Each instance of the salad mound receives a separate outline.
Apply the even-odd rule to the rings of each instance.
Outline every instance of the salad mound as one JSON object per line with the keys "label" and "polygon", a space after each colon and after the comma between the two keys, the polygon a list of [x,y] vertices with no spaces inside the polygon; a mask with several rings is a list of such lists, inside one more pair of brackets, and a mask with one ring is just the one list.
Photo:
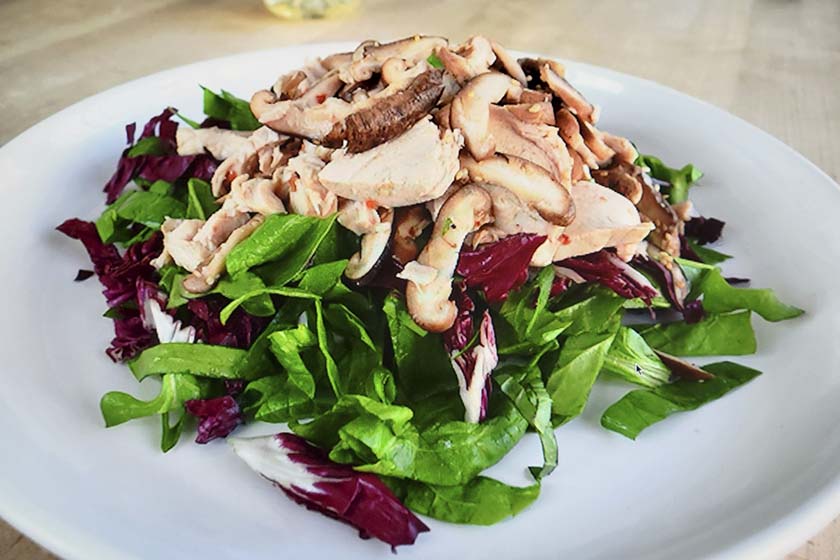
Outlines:
{"label": "salad mound", "polygon": [[[478,35],[457,46],[444,38],[415,36],[390,43],[363,42],[356,50],[313,60],[246,99],[203,89],[205,118],[200,123],[168,107],[138,131],[134,123],[126,126],[126,146],[105,189],[107,207],[94,222],[70,218],[57,229],[84,244],[94,269],[78,271],[77,282],[96,274],[102,284],[115,335],[106,353],[113,361],[127,364],[136,379],[159,378],[160,394],[148,402],[117,391],[103,396],[100,407],[107,427],[142,417],[161,417],[161,449],[168,452],[193,425],[200,445],[228,436],[245,423],[284,423],[279,433],[255,438],[229,437],[233,452],[292,499],[394,546],[412,544],[428,527],[416,514],[454,523],[490,525],[517,514],[537,499],[543,479],[559,466],[555,430],[580,415],[598,378],[621,380],[634,388],[603,412],[601,426],[630,438],[672,414],[702,407],[761,373],[729,361],[697,366],[684,357],[745,355],[756,352],[752,313],[772,322],[798,317],[803,311],[780,301],[771,290],[738,287],[744,280],[725,277],[718,264],[731,257],[708,246],[719,240],[725,223],[697,212],[688,193],[702,175],[692,164],[673,169],[656,157],[639,154],[632,141],[599,128],[600,110],[569,83],[562,63],[542,58],[515,58],[498,43]],[[542,464],[528,466],[533,484],[517,488],[481,474],[508,454],[528,432],[535,432],[542,446]]]}

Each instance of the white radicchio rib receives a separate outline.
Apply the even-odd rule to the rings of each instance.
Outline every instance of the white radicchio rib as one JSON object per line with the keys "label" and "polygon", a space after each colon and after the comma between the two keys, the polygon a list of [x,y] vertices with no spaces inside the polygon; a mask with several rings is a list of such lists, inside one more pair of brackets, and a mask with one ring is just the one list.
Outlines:
{"label": "white radicchio rib", "polygon": [[450,356],[451,362],[458,379],[460,396],[465,407],[465,421],[471,423],[478,423],[483,420],[486,414],[490,390],[490,376],[493,370],[498,364],[498,357],[494,329],[489,312],[485,310],[479,328],[479,340],[477,345],[470,350],[450,350]]}

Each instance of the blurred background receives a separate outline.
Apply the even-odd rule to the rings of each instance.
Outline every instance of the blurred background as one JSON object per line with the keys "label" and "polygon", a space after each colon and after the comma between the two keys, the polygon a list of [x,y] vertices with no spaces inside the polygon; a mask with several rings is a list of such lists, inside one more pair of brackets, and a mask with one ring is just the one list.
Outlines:
{"label": "blurred background", "polygon": [[[332,18],[286,19],[272,15],[261,0],[0,0],[0,145],[51,114],[83,98],[126,81],[175,66],[233,53],[311,42],[375,39],[386,40],[416,34],[444,35],[458,42],[474,34],[484,34],[511,48],[595,64],[660,82],[729,110],[790,144],[837,180],[840,176],[840,96],[836,95],[840,72],[840,0],[637,0],[633,2],[582,0],[509,0],[505,2],[438,0],[341,0],[338,7],[335,0],[279,0],[273,10],[283,17],[316,15],[328,6]],[[840,522],[836,522],[788,558],[799,560],[840,559]],[[53,557],[0,521],[0,560],[44,559]]]}

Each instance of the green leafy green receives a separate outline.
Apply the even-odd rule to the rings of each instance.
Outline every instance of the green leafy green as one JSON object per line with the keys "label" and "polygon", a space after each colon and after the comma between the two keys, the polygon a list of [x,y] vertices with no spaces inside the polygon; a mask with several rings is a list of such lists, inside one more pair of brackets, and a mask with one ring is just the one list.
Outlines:
{"label": "green leafy green", "polygon": [[185,410],[182,409],[177,415],[177,420],[174,425],[170,425],[169,418],[170,412],[168,411],[161,414],[161,421],[162,425],[161,436],[161,450],[165,453],[172,449],[179,441],[183,430],[183,426],[187,415]]}
{"label": "green leafy green", "polygon": [[450,360],[445,350],[440,335],[427,332],[414,322],[407,310],[403,299],[396,294],[391,294],[384,300],[383,309],[387,319],[397,374],[397,382],[404,402],[419,401],[437,393],[457,393],[457,378],[452,368]]}
{"label": "green leafy green", "polygon": [[135,145],[131,147],[126,155],[132,158],[143,155],[159,156],[166,155],[167,151],[167,147],[158,136],[147,136],[139,139]]}
{"label": "green leafy green", "polygon": [[746,383],[759,375],[760,371],[726,361],[704,366],[704,370],[716,376],[712,380],[698,381],[682,380],[650,390],[634,390],[612,405],[604,413],[601,420],[602,426],[634,440],[642,430],[676,412],[692,410],[721,397],[733,389]]}
{"label": "green leafy green", "polygon": [[204,94],[203,100],[204,104],[203,111],[209,117],[230,122],[232,130],[241,130],[248,131],[255,130],[261,126],[259,122],[254,116],[250,108],[249,102],[239,98],[228,92],[223,90],[218,94],[203,86],[202,87]]}
{"label": "green leafy green", "polygon": [[142,401],[128,394],[116,391],[107,393],[102,397],[100,404],[101,411],[107,427],[112,427],[133,419],[167,413],[171,411],[181,409],[186,400],[202,398],[206,385],[192,375],[170,373],[162,376],[160,392],[157,397],[149,401]]}
{"label": "green leafy green", "polygon": [[127,363],[135,377],[139,381],[151,375],[164,374],[189,374],[200,377],[227,379],[238,379],[237,365],[248,353],[244,350],[222,346],[202,344],[182,343],[168,343],[155,345],[146,349],[138,356]]}
{"label": "green leafy green", "polygon": [[506,398],[492,402],[487,420],[480,424],[452,421],[434,425],[421,431],[412,423],[413,411],[408,407],[391,405],[358,395],[343,395],[331,411],[304,424],[290,423],[291,430],[321,447],[330,450],[329,457],[336,462],[352,464],[360,471],[442,485],[458,485],[467,483],[483,470],[499,461],[523,435],[527,427],[527,422]]}
{"label": "green leafy green", "polygon": [[195,219],[206,220],[221,207],[216,202],[215,198],[212,193],[211,186],[208,182],[195,178],[190,178],[187,183],[187,207],[185,216],[189,219]]}
{"label": "green leafy green", "polygon": [[317,340],[315,334],[305,325],[299,324],[295,328],[285,329],[272,333],[269,337],[271,349],[278,361],[285,369],[289,383],[295,387],[311,400],[315,398],[315,380],[302,356],[302,351],[317,346]]}
{"label": "green leafy green", "polygon": [[[180,201],[170,195],[159,192],[136,190],[132,190],[124,193],[113,203],[106,208],[95,223],[100,237],[104,243],[113,243],[117,242],[129,244],[135,239],[139,240],[147,238],[153,231],[158,230],[166,217],[179,218],[185,217],[186,206]],[[143,226],[148,229],[138,231],[133,228],[135,224]],[[163,183],[170,186],[170,184],[161,181],[154,184]]]}
{"label": "green leafy green", "polygon": [[512,402],[520,414],[524,417],[539,436],[541,444],[543,457],[543,467],[530,467],[529,470],[537,481],[550,474],[556,468],[558,461],[558,447],[552,424],[552,401],[544,385],[539,368],[534,365],[520,367],[510,364],[500,368],[492,374],[494,379],[498,384],[501,390]]}
{"label": "green leafy green", "polygon": [[275,214],[268,217],[250,236],[235,247],[227,257],[226,264],[229,275],[234,276],[240,272],[265,264],[258,272],[266,281],[267,285],[282,286],[295,277],[306,267],[321,242],[330,230],[335,219],[335,215],[325,219],[321,219],[294,214]]}
{"label": "green leafy green", "polygon": [[436,69],[440,69],[444,68],[442,61],[433,53],[427,57],[427,61],[429,65]]}
{"label": "green leafy green", "polygon": [[751,323],[751,315],[750,310],[728,314],[708,315],[699,323],[689,324],[683,321],[661,324],[640,328],[639,332],[651,347],[671,355],[680,356],[746,355],[756,353],[756,339]]}
{"label": "green leafy green", "polygon": [[324,362],[325,370],[332,389],[336,397],[340,397],[344,392],[340,378],[338,368],[329,350],[329,343],[323,313],[323,303],[319,300],[315,300],[316,320],[317,345],[321,352]]}
{"label": "green leafy green", "polygon": [[[265,284],[259,276],[249,271],[238,273],[236,277],[224,276],[209,293],[217,293],[223,295],[226,299],[234,300],[257,293],[266,288]],[[274,315],[275,307],[272,301],[270,293],[260,293],[247,298],[242,302],[242,306],[249,314],[262,317]],[[206,294],[190,295],[192,297],[200,297]]]}
{"label": "green leafy green", "polygon": [[648,387],[656,387],[669,381],[671,373],[669,369],[648,345],[639,333],[629,327],[621,327],[618,332],[605,358],[603,370],[632,383]]}
{"label": "green leafy green", "polygon": [[320,299],[319,296],[297,288],[287,287],[266,287],[256,289],[245,293],[232,301],[221,310],[220,317],[222,324],[225,324],[232,314],[239,306],[252,299],[261,297],[265,295],[273,295],[294,298],[314,300]]}
{"label": "green leafy green", "polygon": [[569,321],[558,317],[547,308],[550,291],[554,276],[553,267],[545,267],[539,274],[535,280],[510,294],[499,310],[502,319],[495,322],[499,355],[530,355],[550,341],[553,340],[569,326]]}
{"label": "green leafy green", "polygon": [[603,332],[614,331],[621,318],[621,311],[626,300],[607,288],[597,285],[588,285],[576,290],[571,290],[558,301],[555,316],[558,320],[569,324],[562,334],[571,336],[594,332]]}
{"label": "green leafy green", "polygon": [[773,290],[769,289],[738,288],[729,284],[722,275],[719,269],[715,267],[683,259],[678,259],[678,263],[685,272],[687,277],[691,279],[691,293],[689,297],[703,296],[703,308],[710,313],[725,313],[731,311],[746,309],[753,311],[769,321],[776,322],[797,317],[805,312],[801,309],[784,303],[778,298]]}
{"label": "green leafy green", "polygon": [[540,484],[524,487],[514,487],[488,477],[480,476],[463,485],[457,486],[446,486],[432,485],[409,480],[385,479],[386,483],[406,506],[414,512],[447,522],[478,525],[491,525],[517,514],[534,502],[540,494]]}
{"label": "green leafy green", "polygon": [[662,190],[668,197],[670,203],[675,204],[687,200],[689,188],[703,176],[702,172],[691,164],[688,164],[679,169],[671,168],[666,165],[658,158],[654,156],[640,154],[634,164],[649,168],[651,177],[670,183],[670,187],[663,187]]}
{"label": "green leafy green", "polygon": [[732,258],[732,256],[701,245],[691,239],[686,239],[689,246],[701,260],[704,264],[715,265]]}
{"label": "green leafy green", "polygon": [[568,337],[563,344],[556,363],[546,377],[546,387],[552,400],[552,410],[556,426],[567,422],[581,413],[588,399],[593,384],[604,364],[606,357],[615,337],[615,331],[602,333],[586,333]]}

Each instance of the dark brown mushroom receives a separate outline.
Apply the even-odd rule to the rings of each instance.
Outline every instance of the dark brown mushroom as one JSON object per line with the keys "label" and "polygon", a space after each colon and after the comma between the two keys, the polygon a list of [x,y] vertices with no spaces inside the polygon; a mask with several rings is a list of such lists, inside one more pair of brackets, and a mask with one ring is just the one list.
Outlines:
{"label": "dark brown mushroom", "polygon": [[323,139],[323,144],[328,147],[339,148],[346,140],[348,153],[363,152],[399,136],[409,129],[432,110],[443,92],[442,71],[434,69],[425,72],[414,78],[405,89],[379,100],[369,107],[348,115],[343,122],[337,123]]}
{"label": "dark brown mushroom", "polygon": [[432,222],[429,212],[423,205],[408,207],[398,208],[395,215],[392,242],[392,249],[394,257],[403,265],[417,258],[419,251],[416,240]]}
{"label": "dark brown mushroom", "polygon": [[570,84],[565,78],[565,68],[558,62],[552,60],[524,58],[518,60],[525,73],[531,77],[531,82],[537,81],[545,85],[567,106],[583,119],[593,124],[597,122],[598,116],[597,107],[588,102],[581,93]]}
{"label": "dark brown mushroom", "polygon": [[644,181],[642,175],[642,170],[635,165],[618,162],[609,167],[591,170],[592,178],[598,183],[614,190],[618,192],[627,198],[636,206],[642,198]]}

